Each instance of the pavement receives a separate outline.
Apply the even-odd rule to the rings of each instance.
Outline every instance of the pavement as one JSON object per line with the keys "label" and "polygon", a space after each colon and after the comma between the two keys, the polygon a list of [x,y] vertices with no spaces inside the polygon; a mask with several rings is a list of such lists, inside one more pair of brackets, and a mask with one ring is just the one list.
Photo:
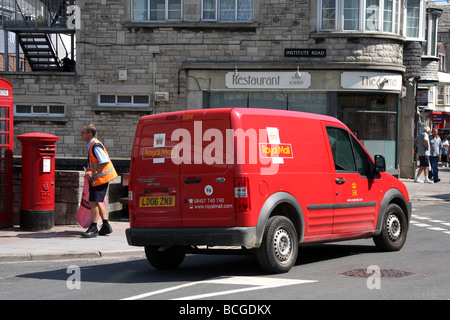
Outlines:
{"label": "pavement", "polygon": [[[140,247],[129,246],[126,239],[125,231],[129,226],[129,222],[125,220],[119,221],[110,221],[113,230],[111,234],[88,239],[82,238],[80,234],[86,230],[78,225],[56,225],[51,230],[35,232],[22,231],[18,225],[8,228],[0,229],[0,263],[8,262],[69,259],[87,259],[107,257],[132,256],[144,256],[144,249]],[[406,185],[411,200],[418,201],[450,201],[450,167],[440,168],[439,173],[440,182],[431,184],[423,183],[416,183],[411,179],[399,179]]]}

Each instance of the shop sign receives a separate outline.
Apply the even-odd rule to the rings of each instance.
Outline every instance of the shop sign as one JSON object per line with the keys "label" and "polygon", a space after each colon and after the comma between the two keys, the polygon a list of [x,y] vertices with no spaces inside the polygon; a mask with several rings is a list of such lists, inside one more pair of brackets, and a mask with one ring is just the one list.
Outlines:
{"label": "shop sign", "polygon": [[417,105],[420,106],[427,106],[428,104],[428,90],[418,90],[417,95]]}
{"label": "shop sign", "polygon": [[228,72],[226,75],[225,84],[227,88],[234,89],[306,89],[310,87],[311,83],[311,73],[300,71],[300,77],[296,71],[286,72],[238,72],[238,73],[234,72]]}
{"label": "shop sign", "polygon": [[390,90],[401,91],[402,87],[402,76],[398,74],[394,74],[390,73],[387,74],[375,72],[342,72],[341,77],[341,84],[342,88],[347,89],[353,89],[376,90]]}

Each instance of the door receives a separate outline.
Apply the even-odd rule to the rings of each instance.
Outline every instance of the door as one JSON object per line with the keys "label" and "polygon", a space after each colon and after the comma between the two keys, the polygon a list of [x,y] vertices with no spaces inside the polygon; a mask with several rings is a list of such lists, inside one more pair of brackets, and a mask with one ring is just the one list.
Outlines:
{"label": "door", "polygon": [[133,188],[134,213],[135,217],[134,225],[146,227],[181,227],[181,222],[179,177],[180,179],[180,166],[173,161],[171,157],[179,141],[172,141],[172,135],[175,130],[180,128],[181,122],[179,118],[162,116],[144,120],[142,124],[138,126],[135,143],[133,150]]}
{"label": "door", "polygon": [[357,233],[374,230],[376,226],[376,222],[378,207],[379,189],[380,181],[366,176],[370,168],[370,164],[371,160],[365,151],[356,139],[346,130],[342,128],[327,126],[327,132],[333,157],[335,167],[335,171],[333,176],[335,200],[333,219],[332,233],[338,234],[353,233]]}
{"label": "door", "polygon": [[[188,132],[191,140],[190,149],[186,144],[181,156],[185,157],[181,165],[180,185],[182,198],[182,227],[214,227],[233,226],[235,222],[234,198],[233,147],[231,140],[227,135],[231,135],[230,126],[230,113],[215,112],[187,114],[183,115],[182,128]],[[186,157],[188,153],[191,157]]]}
{"label": "door", "polygon": [[13,196],[12,187],[13,165],[13,105],[12,86],[10,82],[4,79],[0,78],[0,228],[11,226],[13,223],[13,213],[12,206]]}

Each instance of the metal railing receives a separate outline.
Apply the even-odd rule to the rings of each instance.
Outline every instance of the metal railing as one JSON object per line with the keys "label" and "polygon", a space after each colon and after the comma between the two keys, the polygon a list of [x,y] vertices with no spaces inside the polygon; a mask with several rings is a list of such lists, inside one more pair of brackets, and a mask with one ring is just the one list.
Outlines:
{"label": "metal railing", "polygon": [[0,20],[2,28],[32,28],[36,29],[41,28],[49,28],[56,27],[67,28],[67,19],[70,14],[67,10],[68,6],[75,4],[76,0],[0,0]]}

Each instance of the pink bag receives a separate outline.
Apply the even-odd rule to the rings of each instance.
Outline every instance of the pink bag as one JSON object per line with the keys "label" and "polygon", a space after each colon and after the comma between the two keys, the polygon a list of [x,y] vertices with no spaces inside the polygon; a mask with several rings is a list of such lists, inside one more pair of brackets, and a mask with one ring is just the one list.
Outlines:
{"label": "pink bag", "polygon": [[76,217],[79,224],[84,228],[86,228],[90,226],[91,222],[91,213],[89,201],[89,180],[87,176],[85,176],[82,196],[80,206]]}
{"label": "pink bag", "polygon": [[[86,228],[90,226],[91,222],[91,210],[89,200],[89,180],[87,176],[85,175],[82,197],[79,209],[76,217],[79,224],[84,228]],[[104,207],[105,205],[106,207],[106,195],[103,202]]]}

